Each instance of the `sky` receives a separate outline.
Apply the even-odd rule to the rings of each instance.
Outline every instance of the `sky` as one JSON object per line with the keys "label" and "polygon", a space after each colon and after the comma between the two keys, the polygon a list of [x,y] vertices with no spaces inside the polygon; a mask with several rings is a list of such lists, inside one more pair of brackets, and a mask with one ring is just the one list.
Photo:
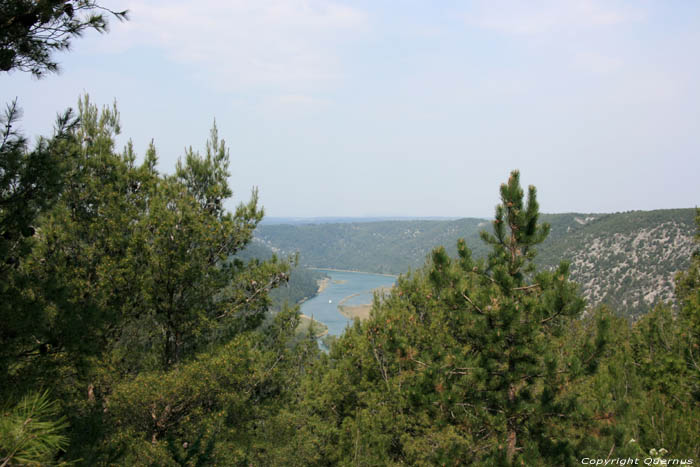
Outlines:
{"label": "sky", "polygon": [[22,72],[0,73],[0,104],[16,98],[25,113],[20,126],[27,136],[50,135],[56,114],[75,105],[84,92],[101,106],[116,101],[121,115],[120,148],[130,139],[142,157],[152,139],[158,149],[160,170],[169,174],[187,146],[202,150],[214,120],[230,149],[233,198],[228,207],[247,201],[255,185],[268,216],[416,216],[490,217],[498,200],[498,187],[513,169],[520,169],[523,185],[536,185],[542,212],[609,212],[694,207],[700,203],[700,2],[657,0],[445,1],[241,0],[111,0],[98,3],[116,10],[129,9],[129,22],[110,21],[110,32],[102,35],[92,31],[73,41],[72,51],[55,55],[62,72],[38,80]]}

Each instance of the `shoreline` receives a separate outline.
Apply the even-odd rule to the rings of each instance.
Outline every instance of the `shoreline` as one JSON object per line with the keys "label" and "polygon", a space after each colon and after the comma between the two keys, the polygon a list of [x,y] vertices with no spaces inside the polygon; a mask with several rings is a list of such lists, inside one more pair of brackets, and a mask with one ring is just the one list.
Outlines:
{"label": "shoreline", "polygon": [[351,270],[331,268],[308,267],[306,269],[317,270],[327,271],[340,272],[344,272],[359,273],[366,274],[383,276],[397,278],[399,277],[399,275],[380,273],[371,272],[355,270]]}
{"label": "shoreline", "polygon": [[[352,298],[363,294],[365,292],[359,292],[345,297],[338,303],[337,308],[340,313],[348,319],[352,319],[359,318],[361,321],[369,318],[374,302],[366,304],[346,305],[345,303]],[[393,287],[381,286],[371,290],[373,294],[378,294],[382,297],[386,294],[390,293]]]}
{"label": "shoreline", "polygon": [[331,278],[327,277],[317,281],[318,287],[318,289],[316,293],[316,296],[323,292],[328,286],[330,284]]}
{"label": "shoreline", "polygon": [[359,319],[361,321],[369,319],[373,304],[363,304],[361,305],[339,305],[338,310],[342,315],[349,319]]}
{"label": "shoreline", "polygon": [[[319,321],[314,318],[308,316],[300,313],[300,315],[299,315],[302,320],[306,319],[307,320],[311,322],[309,323],[317,323],[323,326],[325,329],[322,333],[313,335],[317,338],[321,338],[327,335],[329,332],[328,326],[326,324]],[[302,324],[300,321],[300,325]]]}
{"label": "shoreline", "polygon": [[[340,307],[344,306],[345,302],[346,302],[350,299],[356,296],[362,295],[365,292],[358,292],[345,297],[338,302],[337,306],[340,310]],[[363,305],[365,304],[360,304]]]}

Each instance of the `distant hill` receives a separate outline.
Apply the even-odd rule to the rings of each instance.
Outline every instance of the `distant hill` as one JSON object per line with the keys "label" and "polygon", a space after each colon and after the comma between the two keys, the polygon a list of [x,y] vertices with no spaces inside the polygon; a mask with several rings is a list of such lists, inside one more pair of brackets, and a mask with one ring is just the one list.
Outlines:
{"label": "distant hill", "polygon": [[[552,225],[550,236],[539,248],[538,264],[543,267],[551,267],[564,258],[572,263],[572,278],[581,285],[583,293],[592,305],[607,303],[620,314],[634,316],[646,312],[657,300],[670,301],[673,296],[673,278],[676,272],[687,267],[694,247],[693,236],[695,229],[693,209],[654,210],[609,214],[574,213],[558,214],[543,214],[540,219]],[[479,231],[491,228],[489,220],[470,218],[455,220],[413,220],[287,225],[260,225],[255,236],[272,250],[287,254],[299,251],[302,266],[334,268],[383,273],[399,274],[422,266],[433,247],[443,244],[451,255],[456,254],[456,239],[464,238],[476,257],[484,257],[489,251],[479,237]]]}
{"label": "distant hill", "polygon": [[260,225],[256,231],[256,237],[276,251],[280,251],[286,254],[299,251],[302,265],[324,268],[336,268],[372,272],[398,274],[422,265],[428,252],[436,245],[455,243],[457,238],[478,232],[480,223],[484,225],[484,219],[462,219],[454,221],[431,221],[425,220],[403,221],[383,221],[364,223],[313,224],[307,225]]}
{"label": "distant hill", "polygon": [[421,217],[399,216],[392,216],[390,217],[266,217],[262,220],[261,225],[276,225],[283,224],[292,225],[315,224],[344,223],[364,223],[371,222],[417,220],[455,220],[459,217]]}
{"label": "distant hill", "polygon": [[[286,302],[290,307],[316,295],[319,287],[318,282],[327,276],[324,272],[313,270],[303,267],[296,267],[291,270],[288,283],[274,289],[270,293],[273,310],[280,310]],[[247,245],[245,249],[238,253],[235,257],[244,261],[249,261],[254,259],[265,260],[269,259],[274,253],[272,249],[256,239]]]}

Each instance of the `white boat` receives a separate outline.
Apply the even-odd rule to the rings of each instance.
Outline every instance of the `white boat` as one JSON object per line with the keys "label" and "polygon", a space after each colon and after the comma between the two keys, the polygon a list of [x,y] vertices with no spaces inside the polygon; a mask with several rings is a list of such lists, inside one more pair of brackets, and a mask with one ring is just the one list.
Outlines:
{"label": "white boat", "polygon": [[332,300],[329,300],[329,304],[333,303],[332,302]]}

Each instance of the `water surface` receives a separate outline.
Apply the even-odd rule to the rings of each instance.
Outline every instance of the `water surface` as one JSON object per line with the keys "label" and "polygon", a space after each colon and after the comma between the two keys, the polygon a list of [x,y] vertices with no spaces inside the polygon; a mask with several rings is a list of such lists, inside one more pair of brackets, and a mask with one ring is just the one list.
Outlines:
{"label": "water surface", "polygon": [[345,298],[356,294],[360,294],[347,300],[344,304],[351,305],[367,304],[372,302],[373,295],[372,290],[381,287],[390,287],[395,283],[396,277],[377,274],[328,270],[321,270],[330,277],[330,282],[323,292],[311,299],[301,304],[301,313],[310,316],[328,326],[328,334],[333,335],[341,335],[348,324],[352,324],[352,320],[342,315],[337,308],[338,303]]}

